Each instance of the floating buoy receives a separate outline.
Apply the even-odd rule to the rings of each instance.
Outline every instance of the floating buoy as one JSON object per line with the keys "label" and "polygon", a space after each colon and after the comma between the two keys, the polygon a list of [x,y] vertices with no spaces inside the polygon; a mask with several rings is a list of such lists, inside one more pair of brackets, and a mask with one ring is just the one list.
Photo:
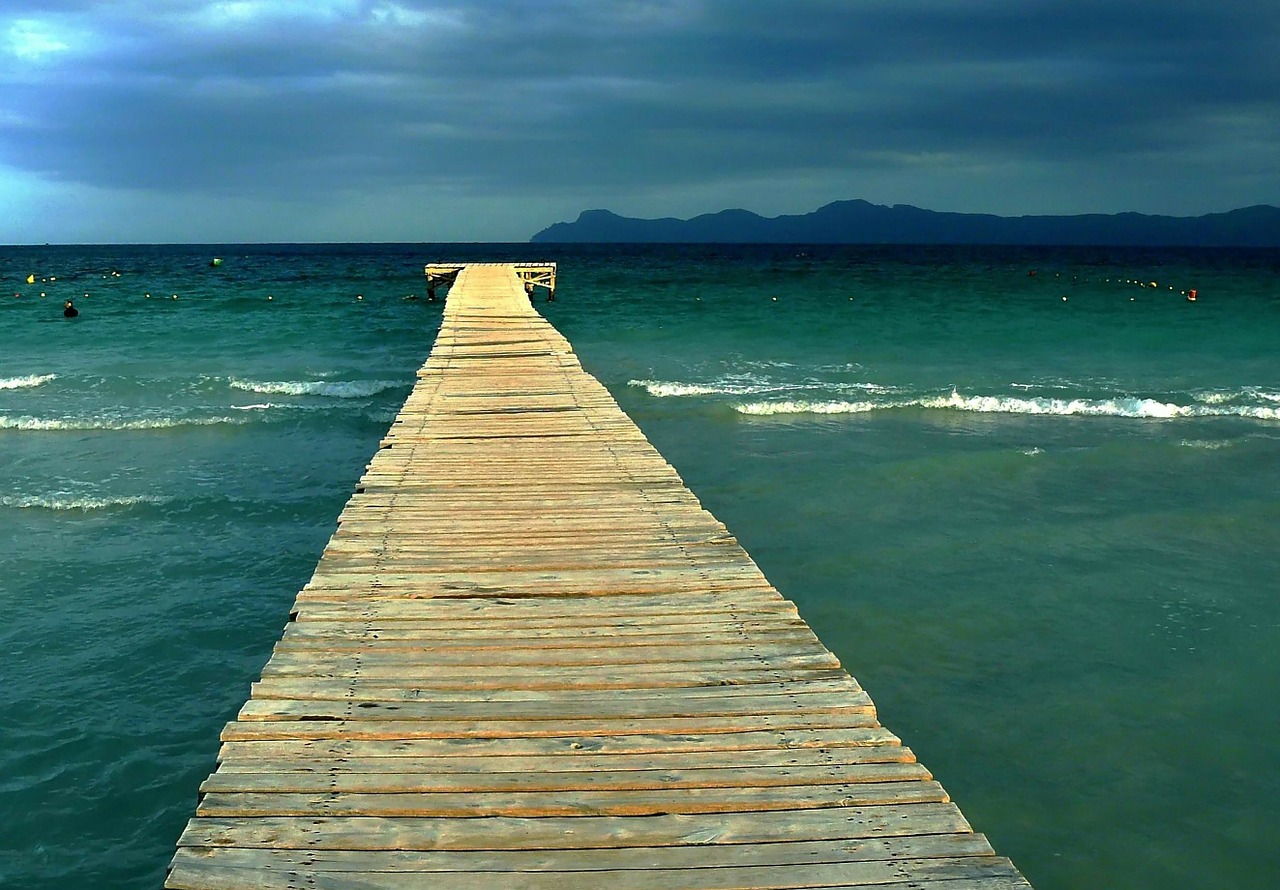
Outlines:
{"label": "floating buoy", "polygon": [[30,284],[34,284],[36,278],[34,274],[29,274],[26,279],[26,283]]}
{"label": "floating buoy", "polygon": [[1192,289],[1188,291],[1186,299],[1193,302],[1197,300],[1197,289]]}
{"label": "floating buoy", "polygon": [[222,258],[215,257],[211,259],[209,265],[212,267],[216,267],[221,266],[223,262]]}

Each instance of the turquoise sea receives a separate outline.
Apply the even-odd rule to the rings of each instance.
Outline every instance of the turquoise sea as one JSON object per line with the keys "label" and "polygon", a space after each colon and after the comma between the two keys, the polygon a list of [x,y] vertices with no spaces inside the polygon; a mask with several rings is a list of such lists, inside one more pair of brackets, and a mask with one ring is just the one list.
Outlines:
{"label": "turquoise sea", "polygon": [[[18,888],[156,888],[215,757],[219,730],[244,700],[356,481],[412,384],[440,322],[441,304],[425,301],[423,262],[551,259],[560,263],[558,301],[539,306],[616,398],[877,701],[883,722],[915,749],[976,826],[1040,888],[1273,888],[1280,868],[1280,423],[1280,251],[914,247],[431,245],[213,246],[0,248],[0,833],[0,886]],[[67,297],[82,314],[62,318]]]}

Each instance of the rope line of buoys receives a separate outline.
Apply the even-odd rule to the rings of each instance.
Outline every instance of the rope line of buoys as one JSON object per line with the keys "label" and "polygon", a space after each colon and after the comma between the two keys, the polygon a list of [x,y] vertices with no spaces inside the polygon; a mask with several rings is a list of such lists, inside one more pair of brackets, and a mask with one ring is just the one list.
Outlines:
{"label": "rope line of buoys", "polygon": [[[1131,285],[1145,289],[1158,290],[1162,289],[1172,292],[1177,292],[1189,302],[1196,302],[1198,298],[1198,292],[1197,288],[1180,289],[1173,285],[1162,285],[1158,280],[1152,279],[1122,278],[1101,278],[1102,283],[1114,283]],[[1027,273],[1028,277],[1035,278],[1040,270],[1030,269]],[[1083,283],[1090,283],[1098,279],[1083,278]],[[1073,282],[1081,283],[1081,279],[1077,276],[1072,276]],[[1057,272],[1054,277],[1062,278],[1062,272]],[[1062,300],[1067,301],[1067,296],[1063,295]],[[1131,297],[1129,301],[1133,302],[1137,298]]]}

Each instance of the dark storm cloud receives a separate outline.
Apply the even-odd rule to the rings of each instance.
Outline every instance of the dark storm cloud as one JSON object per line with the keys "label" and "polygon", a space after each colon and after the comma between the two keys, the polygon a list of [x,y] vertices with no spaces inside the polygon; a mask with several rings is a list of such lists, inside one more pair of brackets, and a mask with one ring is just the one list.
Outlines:
{"label": "dark storm cloud", "polygon": [[[10,64],[0,78],[0,162],[53,180],[109,187],[287,196],[338,190],[440,185],[480,193],[572,188],[576,193],[855,169],[885,170],[927,155],[963,156],[975,163],[1049,162],[1104,163],[1119,156],[1231,158],[1252,144],[1265,157],[1280,121],[1280,3],[1233,2],[895,2],[537,2],[403,3],[310,1],[269,3],[9,3],[0,17],[0,40],[8,33]],[[1278,161],[1260,173],[1276,183]]]}

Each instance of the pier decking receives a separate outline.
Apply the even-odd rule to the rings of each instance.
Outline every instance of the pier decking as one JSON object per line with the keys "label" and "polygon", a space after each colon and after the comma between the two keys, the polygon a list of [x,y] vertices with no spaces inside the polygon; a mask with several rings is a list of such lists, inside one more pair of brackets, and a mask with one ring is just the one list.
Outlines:
{"label": "pier decking", "polygon": [[531,308],[523,276],[512,265],[468,265],[456,274],[437,341],[409,398],[361,480],[248,701],[224,731],[217,770],[206,780],[165,882],[168,888],[556,888],[711,890],[882,885],[972,890],[1028,886],[1008,860],[996,855],[907,748],[879,724],[870,699],[599,384],[582,370],[567,342]]}

